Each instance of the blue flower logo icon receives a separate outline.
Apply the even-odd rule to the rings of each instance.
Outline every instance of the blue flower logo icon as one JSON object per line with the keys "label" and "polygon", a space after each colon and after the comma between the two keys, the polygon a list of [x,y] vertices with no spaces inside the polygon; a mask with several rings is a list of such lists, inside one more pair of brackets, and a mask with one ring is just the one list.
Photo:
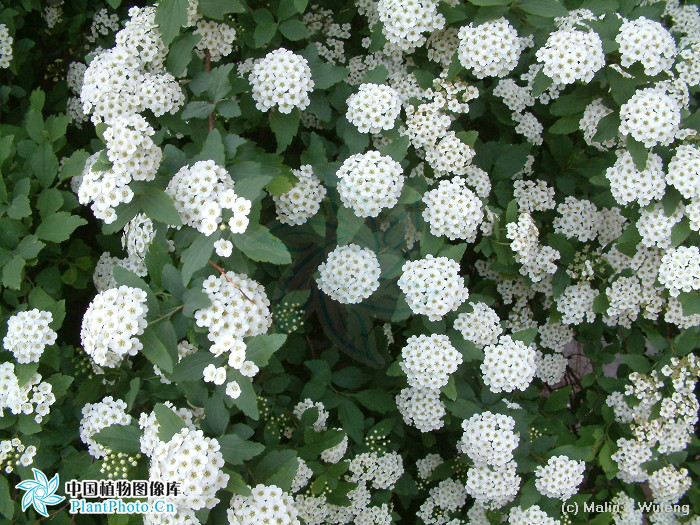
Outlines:
{"label": "blue flower logo icon", "polygon": [[57,473],[50,481],[41,470],[33,468],[34,480],[25,480],[16,485],[16,488],[27,491],[22,498],[21,505],[22,511],[25,511],[31,504],[37,512],[43,516],[48,517],[47,505],[56,505],[65,500],[64,496],[55,495],[59,485],[59,476]]}

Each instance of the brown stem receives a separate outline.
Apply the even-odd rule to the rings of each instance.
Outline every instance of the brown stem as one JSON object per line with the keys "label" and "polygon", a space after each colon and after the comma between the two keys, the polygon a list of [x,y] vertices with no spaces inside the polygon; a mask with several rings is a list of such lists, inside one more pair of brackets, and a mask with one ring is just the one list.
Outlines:
{"label": "brown stem", "polygon": [[250,302],[255,302],[251,298],[247,296],[245,292],[234,282],[229,278],[224,269],[209,259],[208,263],[218,270],[223,277],[231,284],[240,291],[243,296]]}

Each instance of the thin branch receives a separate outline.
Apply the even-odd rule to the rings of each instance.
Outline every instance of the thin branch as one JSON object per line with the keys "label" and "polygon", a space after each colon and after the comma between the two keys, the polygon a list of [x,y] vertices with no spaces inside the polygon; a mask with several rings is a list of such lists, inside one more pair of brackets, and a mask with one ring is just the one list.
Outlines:
{"label": "thin branch", "polygon": [[229,278],[224,269],[209,259],[208,263],[218,270],[222,276],[226,279],[226,281],[233,285],[237,289],[238,289],[243,296],[250,302],[254,302],[236,283]]}

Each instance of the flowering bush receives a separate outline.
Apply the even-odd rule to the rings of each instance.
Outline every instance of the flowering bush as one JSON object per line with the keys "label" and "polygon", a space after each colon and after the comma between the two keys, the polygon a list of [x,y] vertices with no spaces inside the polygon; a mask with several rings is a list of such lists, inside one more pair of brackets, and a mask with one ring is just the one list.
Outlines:
{"label": "flowering bush", "polygon": [[[0,282],[0,514],[7,523],[281,524],[430,525],[700,524],[697,380],[700,376],[700,107],[700,7],[690,1],[546,0],[314,0],[250,0],[64,1],[7,0],[0,9]],[[48,508],[49,518],[23,505],[19,481],[33,476],[32,468],[69,480],[153,480],[179,484],[181,495],[167,497],[175,512],[137,516],[71,516],[68,500]]]}

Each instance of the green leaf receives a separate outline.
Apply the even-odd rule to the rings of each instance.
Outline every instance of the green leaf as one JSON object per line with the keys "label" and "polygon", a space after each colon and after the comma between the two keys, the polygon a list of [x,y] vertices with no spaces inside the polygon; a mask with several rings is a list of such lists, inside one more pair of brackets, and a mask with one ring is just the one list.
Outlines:
{"label": "green leaf", "polygon": [[215,102],[222,100],[231,92],[232,87],[229,78],[231,72],[234,64],[230,63],[213,69],[210,74],[208,88],[208,93],[211,99]]}
{"label": "green leaf", "polygon": [[268,19],[257,25],[255,29],[253,37],[254,37],[255,47],[259,48],[265,45],[270,42],[275,35],[277,31],[277,23],[272,19]]}
{"label": "green leaf", "polygon": [[455,383],[454,376],[450,376],[447,384],[443,386],[440,390],[449,400],[453,401],[457,401],[458,394]]}
{"label": "green leaf", "polygon": [[383,155],[387,155],[397,162],[401,162],[405,157],[408,150],[409,142],[409,136],[402,136],[397,139],[384,146],[380,151]]}
{"label": "green leaf", "polygon": [[553,392],[550,395],[546,400],[543,406],[543,410],[550,412],[554,412],[565,409],[570,401],[572,388],[570,385]]}
{"label": "green leaf", "polygon": [[631,134],[627,136],[626,143],[626,147],[633,159],[635,166],[638,171],[643,171],[646,169],[649,150],[640,142],[634,139]]}
{"label": "green leaf", "polygon": [[142,352],[150,362],[163,371],[169,374],[173,372],[173,368],[177,357],[170,352],[168,348],[159,338],[154,327],[152,326],[146,328],[140,339],[143,345]]}
{"label": "green leaf", "polygon": [[516,7],[530,14],[543,17],[550,18],[565,16],[568,14],[567,8],[563,5],[555,0],[522,0],[516,3]]}
{"label": "green leaf", "polygon": [[295,108],[289,113],[282,113],[277,110],[272,111],[269,116],[270,128],[275,135],[277,143],[277,153],[284,152],[291,143],[293,139],[296,135],[299,127],[300,117],[299,111]]}
{"label": "green leaf", "polygon": [[140,444],[141,431],[135,424],[127,425],[112,424],[93,435],[93,439],[98,443],[108,448],[113,451],[133,455],[141,453]]}
{"label": "green leaf", "polygon": [[36,236],[40,239],[59,243],[68,239],[76,228],[87,223],[85,219],[67,212],[61,211],[53,214],[43,219],[36,231]]}
{"label": "green leaf", "polygon": [[14,508],[15,508],[13,500],[10,496],[8,482],[4,475],[0,477],[0,512],[9,522],[12,518],[14,514]]}
{"label": "green leaf", "polygon": [[226,14],[233,13],[242,13],[246,10],[239,0],[199,0],[198,10],[206,17],[217,20],[222,20]]}
{"label": "green leaf", "polygon": [[7,210],[7,215],[12,219],[18,220],[28,216],[32,213],[29,200],[26,195],[18,195],[14,197],[10,206]]}
{"label": "green leaf", "polygon": [[36,89],[31,92],[30,98],[30,106],[37,111],[42,111],[45,101],[46,97],[44,92],[40,89]]}
{"label": "green leaf", "polygon": [[342,207],[338,209],[337,216],[338,224],[336,232],[337,234],[337,242],[338,246],[343,246],[350,243],[358,233],[364,224],[366,219],[356,216],[354,212],[348,208]]}
{"label": "green leaf", "polygon": [[522,341],[527,347],[534,342],[534,340],[538,333],[538,328],[536,327],[526,329],[522,330],[512,333],[512,339]]}
{"label": "green leaf", "polygon": [[305,26],[300,20],[296,19],[291,19],[282,23],[279,28],[281,34],[286,38],[291,41],[298,41],[308,37],[308,31]]}
{"label": "green leaf", "polygon": [[17,254],[23,258],[23,259],[28,260],[35,258],[41,250],[45,245],[43,242],[39,241],[35,235],[28,235],[22,239],[16,249]]}
{"label": "green leaf", "polygon": [[186,426],[184,422],[173,410],[161,403],[157,403],[154,408],[156,419],[159,424],[158,434],[161,441],[168,442],[170,441],[172,437]]}
{"label": "green leaf", "polygon": [[155,20],[161,35],[164,45],[169,46],[180,32],[180,28],[187,23],[188,15],[187,17],[188,0],[160,0],[157,5],[156,9]]}
{"label": "green leaf", "polygon": [[338,417],[342,427],[356,443],[362,443],[363,439],[364,415],[360,409],[349,399],[344,399],[338,407]]}
{"label": "green leaf", "polygon": [[360,391],[352,396],[357,399],[360,404],[373,411],[383,414],[389,413],[396,410],[396,404],[393,396],[384,389],[378,388]]}
{"label": "green leaf", "polygon": [[199,118],[201,119],[208,118],[210,114],[214,112],[215,106],[213,103],[205,101],[192,101],[184,109],[181,117],[185,120],[189,120],[191,118]]}
{"label": "green leaf", "polygon": [[246,359],[251,361],[261,368],[267,365],[272,354],[276,351],[283,345],[287,338],[287,334],[271,334],[267,335],[260,335],[246,339]]}
{"label": "green leaf", "polygon": [[270,450],[256,466],[253,471],[254,478],[259,482],[268,485],[276,485],[284,491],[289,491],[293,480],[298,469],[299,463],[295,450]]}
{"label": "green leaf", "polygon": [[250,488],[239,473],[225,468],[222,468],[223,472],[229,475],[229,481],[226,488],[229,491],[233,493],[248,497],[252,497],[252,492]]}
{"label": "green leaf", "polygon": [[682,307],[683,315],[688,316],[698,314],[700,314],[700,293],[696,292],[683,292],[679,294],[678,299]]}
{"label": "green leaf", "polygon": [[676,247],[680,245],[688,238],[691,233],[690,223],[686,216],[681,221],[677,223],[672,227],[671,234],[671,246]]}
{"label": "green leaf", "polygon": [[634,371],[640,373],[645,373],[649,372],[651,368],[651,364],[645,356],[636,354],[620,354],[619,359],[628,366]]}
{"label": "green leaf", "polygon": [[43,118],[41,112],[32,108],[27,111],[25,125],[26,132],[32,140],[38,144],[42,143],[44,141],[43,126]]}
{"label": "green leaf", "polygon": [[225,153],[225,149],[221,135],[218,129],[213,129],[208,135],[201,152],[198,156],[196,160],[213,160],[217,165],[224,166],[226,162]]}
{"label": "green leaf", "polygon": [[36,148],[30,159],[30,164],[34,173],[42,186],[47,187],[51,185],[56,177],[58,171],[59,163],[50,143],[44,142]]}
{"label": "green leaf", "polygon": [[214,250],[214,243],[217,239],[217,235],[206,236],[202,235],[198,235],[190,246],[182,253],[181,260],[183,264],[182,269],[182,278],[184,286],[188,284],[194,272],[204,267],[208,262]]}
{"label": "green leaf", "polygon": [[243,234],[237,234],[232,237],[233,244],[247,256],[254,261],[267,262],[275,264],[287,264],[291,263],[291,255],[282,241],[270,233],[269,229],[261,225],[251,223]]}
{"label": "green leaf", "polygon": [[241,394],[233,403],[247,416],[255,420],[259,420],[259,414],[257,402],[257,395],[250,379],[241,375],[241,374],[234,370],[230,370],[229,373],[239,385],[241,389]]}
{"label": "green leaf", "polygon": [[580,129],[580,117],[576,115],[572,116],[566,116],[559,119],[550,127],[548,131],[553,134],[558,134],[565,135],[570,134],[576,132]]}
{"label": "green leaf", "polygon": [[223,389],[218,389],[206,402],[204,408],[205,414],[206,416],[204,422],[208,426],[211,433],[218,436],[224,433],[229,423],[230,418],[230,414],[224,403],[223,398],[224,394]]}
{"label": "green leaf", "polygon": [[[202,36],[198,34],[188,33],[177,38],[170,46],[166,62],[166,70],[176,77],[182,75],[192,59],[194,49]],[[201,9],[201,1],[200,3],[200,11]]]}
{"label": "green leaf", "polygon": [[135,199],[147,217],[154,221],[160,222],[175,227],[183,225],[180,215],[175,207],[172,198],[163,190],[152,183],[144,182],[133,182],[132,187],[135,194]]}
{"label": "green leaf", "polygon": [[241,465],[245,462],[259,455],[265,450],[265,446],[259,443],[254,442],[242,439],[237,434],[230,434],[217,438],[221,447],[221,452],[225,461],[233,465]]}
{"label": "green leaf", "polygon": [[594,141],[601,143],[613,139],[617,136],[620,124],[620,117],[615,111],[599,120],[596,133],[593,138]]}
{"label": "green leaf", "polygon": [[[224,100],[216,104],[216,111],[221,115],[226,118],[234,118],[241,115],[241,110],[239,105],[237,101],[231,99],[227,100]],[[225,143],[228,141],[232,140],[232,137],[236,137],[240,140],[243,140],[238,137],[234,135],[229,134],[224,138]],[[227,154],[229,148],[227,146]],[[234,155],[227,155],[231,157]],[[235,152],[235,147],[233,151]]]}
{"label": "green leaf", "polygon": [[468,0],[471,4],[479,6],[488,6],[509,5],[512,3],[512,0]]}

